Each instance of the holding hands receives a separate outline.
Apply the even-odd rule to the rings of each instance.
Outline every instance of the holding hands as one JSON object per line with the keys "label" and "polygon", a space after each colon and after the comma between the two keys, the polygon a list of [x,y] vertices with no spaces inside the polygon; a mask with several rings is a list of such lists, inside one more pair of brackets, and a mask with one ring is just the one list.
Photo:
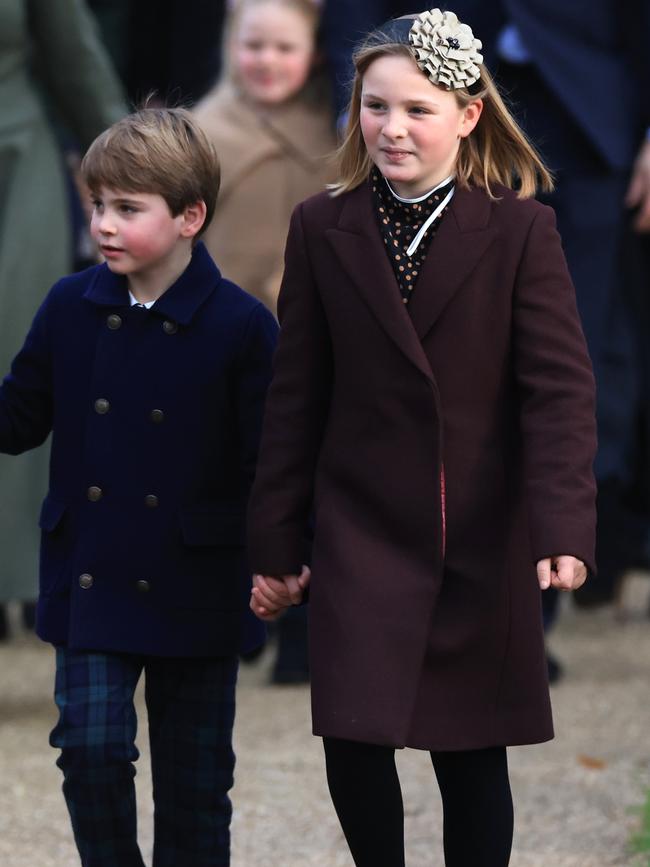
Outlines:
{"label": "holding hands", "polygon": [[253,587],[251,593],[250,607],[257,617],[264,621],[272,621],[277,619],[287,607],[299,604],[302,600],[304,590],[309,583],[311,575],[309,567],[303,565],[300,575],[287,575],[280,577],[265,576],[257,574],[253,575]]}
{"label": "holding hands", "polygon": [[576,590],[585,582],[587,575],[587,570],[585,565],[582,561],[571,555],[557,555],[538,561],[537,566],[537,572],[540,588],[544,591],[550,587],[560,590],[569,591]]}

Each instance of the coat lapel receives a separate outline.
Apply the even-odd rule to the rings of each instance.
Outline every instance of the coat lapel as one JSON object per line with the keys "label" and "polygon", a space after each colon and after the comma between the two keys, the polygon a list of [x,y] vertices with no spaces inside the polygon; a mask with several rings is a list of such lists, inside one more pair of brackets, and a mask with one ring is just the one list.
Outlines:
{"label": "coat lapel", "polygon": [[432,241],[409,305],[410,315],[419,340],[423,340],[454,295],[475,268],[496,236],[496,229],[489,225],[491,203],[484,191],[476,188],[472,190],[457,188],[450,207]]}
{"label": "coat lapel", "polygon": [[348,194],[340,216],[338,228],[326,230],[326,235],[339,261],[369,308],[384,330],[411,362],[433,381],[433,375],[425,354],[404,305],[377,226],[369,184],[364,184]]}

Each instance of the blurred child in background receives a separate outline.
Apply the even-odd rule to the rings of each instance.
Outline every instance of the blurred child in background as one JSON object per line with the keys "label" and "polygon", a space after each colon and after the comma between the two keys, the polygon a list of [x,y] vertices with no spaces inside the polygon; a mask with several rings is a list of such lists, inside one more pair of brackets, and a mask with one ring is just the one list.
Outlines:
{"label": "blurred child in background", "polygon": [[222,185],[215,218],[204,240],[212,256],[217,257],[224,274],[264,302],[274,313],[283,265],[283,251],[291,213],[297,203],[320,190],[334,177],[326,157],[336,146],[330,102],[319,80],[317,44],[320,10],[314,0],[239,0],[233,7],[226,29],[227,59],[223,77],[195,110],[196,116],[221,155]]}

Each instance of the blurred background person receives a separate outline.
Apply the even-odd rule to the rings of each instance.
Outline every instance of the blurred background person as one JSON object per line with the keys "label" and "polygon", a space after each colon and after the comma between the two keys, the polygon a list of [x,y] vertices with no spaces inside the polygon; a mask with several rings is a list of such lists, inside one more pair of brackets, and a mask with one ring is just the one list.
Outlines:
{"label": "blurred background person", "polygon": [[[72,268],[73,248],[69,205],[70,197],[62,154],[49,113],[67,128],[82,148],[125,111],[121,87],[96,33],[95,23],[81,0],[0,0],[0,368],[7,370],[40,303],[53,283]],[[0,455],[0,545],[2,552],[0,586],[0,637],[7,637],[6,602],[12,600],[33,601],[37,592],[38,515],[40,503],[47,491],[47,445],[15,459]],[[29,626],[32,609],[25,609]]]}
{"label": "blurred background person", "polygon": [[[320,6],[311,0],[240,0],[233,5],[226,27],[226,65],[221,79],[195,110],[197,118],[215,145],[222,167],[221,188],[214,219],[204,235],[204,242],[226,276],[260,299],[275,314],[283,266],[284,247],[292,209],[302,200],[320,191],[335,175],[327,156],[336,148],[333,114],[318,45]],[[277,626],[278,650],[272,674],[274,683],[298,683],[308,681],[307,608],[292,608]]]}
{"label": "blurred background person", "polygon": [[283,262],[284,246],[291,212],[298,202],[323,189],[334,174],[326,158],[336,146],[330,103],[324,88],[317,52],[316,39],[319,21],[319,7],[311,0],[240,0],[234,7],[228,24],[226,69],[221,80],[196,108],[196,116],[214,143],[222,165],[222,184],[215,217],[203,240],[227,276],[264,302],[275,313]]}

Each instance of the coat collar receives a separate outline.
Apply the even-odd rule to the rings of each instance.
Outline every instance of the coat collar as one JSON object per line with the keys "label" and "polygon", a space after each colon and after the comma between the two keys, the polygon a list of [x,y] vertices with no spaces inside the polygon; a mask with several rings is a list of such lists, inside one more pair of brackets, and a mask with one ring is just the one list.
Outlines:
{"label": "coat collar", "polygon": [[[187,325],[198,309],[221,281],[221,274],[201,241],[194,249],[190,263],[184,272],[154,304],[151,311],[180,324]],[[83,296],[92,303],[102,306],[129,306],[127,279],[122,275],[113,274],[105,263],[96,269],[92,281]]]}
{"label": "coat collar", "polygon": [[264,112],[253,107],[233,83],[226,80],[200,102],[193,110],[199,122],[214,143],[222,165],[222,174],[219,199],[223,199],[258,165],[275,157],[283,156],[300,165],[307,174],[322,171],[322,162],[337,145],[329,114],[317,105],[313,105],[303,96]]}
{"label": "coat collar", "polygon": [[346,195],[337,228],[327,230],[327,236],[338,258],[359,292],[384,329],[411,361],[431,379],[432,372],[421,343],[436,322],[451,299],[476,266],[496,235],[496,229],[490,225],[491,202],[481,189],[457,188],[447,213],[433,239],[407,312],[402,300],[376,224],[370,187],[367,182]]}

